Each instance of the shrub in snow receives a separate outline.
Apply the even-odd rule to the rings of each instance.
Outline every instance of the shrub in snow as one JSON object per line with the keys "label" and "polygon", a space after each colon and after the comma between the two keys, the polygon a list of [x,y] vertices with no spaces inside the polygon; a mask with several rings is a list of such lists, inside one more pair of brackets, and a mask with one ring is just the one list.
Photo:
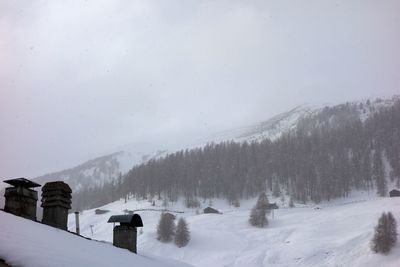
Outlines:
{"label": "shrub in snow", "polygon": [[180,218],[177,225],[174,242],[179,247],[183,247],[187,245],[190,239],[190,233],[188,227],[188,225],[184,218]]}
{"label": "shrub in snow", "polygon": [[259,227],[263,227],[268,225],[268,221],[266,217],[267,213],[268,203],[269,205],[268,199],[265,193],[261,193],[256,204],[251,211],[250,217],[249,221],[251,225]]}
{"label": "shrub in snow", "polygon": [[167,213],[162,213],[157,227],[157,239],[162,242],[168,242],[172,241],[172,239],[175,233],[175,228],[174,217]]}
{"label": "shrub in snow", "polygon": [[396,221],[391,212],[387,213],[383,213],[379,219],[378,224],[375,228],[375,233],[371,245],[372,250],[377,253],[384,253],[384,254],[388,253],[395,244],[397,240],[397,226]]}

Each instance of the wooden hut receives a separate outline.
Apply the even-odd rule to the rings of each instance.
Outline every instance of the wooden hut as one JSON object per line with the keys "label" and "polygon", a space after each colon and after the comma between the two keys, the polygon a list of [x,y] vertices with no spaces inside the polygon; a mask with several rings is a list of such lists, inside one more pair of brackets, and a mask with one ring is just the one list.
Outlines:
{"label": "wooden hut", "polygon": [[210,207],[208,207],[203,210],[204,212],[204,214],[219,214],[221,213],[217,210]]}
{"label": "wooden hut", "polygon": [[389,194],[390,197],[400,197],[400,191],[396,189],[394,189],[390,191]]}

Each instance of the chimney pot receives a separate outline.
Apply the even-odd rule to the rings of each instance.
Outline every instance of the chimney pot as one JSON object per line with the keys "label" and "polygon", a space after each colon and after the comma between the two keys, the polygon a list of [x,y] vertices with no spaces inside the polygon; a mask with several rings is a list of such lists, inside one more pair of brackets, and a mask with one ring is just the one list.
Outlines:
{"label": "chimney pot", "polygon": [[71,195],[72,191],[70,187],[65,183],[61,181],[57,181],[55,182],[50,182],[45,184],[42,189],[42,202],[41,207],[43,207],[43,217],[42,221],[43,223],[60,229],[67,230],[68,210],[71,209]]}
{"label": "chimney pot", "polygon": [[30,188],[38,187],[41,185],[34,182],[24,178],[15,178],[17,179],[5,180],[4,182],[13,186],[14,187],[7,187],[5,190],[5,202],[4,211],[11,213],[15,215],[27,218],[32,220],[36,220],[36,216],[37,196],[37,191]]}

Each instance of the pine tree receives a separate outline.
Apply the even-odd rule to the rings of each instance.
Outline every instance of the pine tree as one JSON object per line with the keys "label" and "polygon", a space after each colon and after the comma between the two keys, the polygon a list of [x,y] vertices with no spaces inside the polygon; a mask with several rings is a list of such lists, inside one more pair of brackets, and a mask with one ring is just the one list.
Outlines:
{"label": "pine tree", "polygon": [[289,207],[292,208],[295,206],[294,203],[293,198],[294,197],[290,196],[289,203]]}
{"label": "pine tree", "polygon": [[387,213],[389,214],[383,213],[379,219],[378,224],[375,228],[375,233],[371,245],[372,250],[377,253],[384,253],[384,254],[388,253],[395,244],[397,240],[397,224],[391,212]]}
{"label": "pine tree", "polygon": [[168,213],[162,213],[157,227],[157,239],[162,242],[169,242],[172,240],[173,236],[175,233],[175,229],[174,216]]}
{"label": "pine tree", "polygon": [[190,234],[186,220],[184,218],[180,218],[177,225],[174,242],[179,248],[183,247],[187,245],[190,239]]}
{"label": "pine tree", "polygon": [[273,185],[273,188],[272,193],[274,197],[279,197],[281,195],[280,186],[278,180],[279,179],[275,179],[275,181]]}
{"label": "pine tree", "polygon": [[379,219],[378,224],[375,228],[375,232],[374,237],[373,237],[371,246],[372,250],[376,253],[382,252],[383,253],[387,253],[390,249],[386,241],[387,230],[386,229],[387,221],[387,217],[386,213],[383,213]]}
{"label": "pine tree", "polygon": [[261,209],[266,210],[268,209],[269,201],[267,196],[264,191],[263,193],[261,193],[257,201],[256,205],[256,209]]}
{"label": "pine tree", "polygon": [[266,215],[267,215],[267,211],[268,205],[269,204],[268,199],[265,193],[261,193],[258,199],[256,204],[251,211],[250,217],[249,221],[252,226],[255,226],[263,228],[263,227],[268,225],[268,221]]}
{"label": "pine tree", "polygon": [[378,147],[375,152],[374,154],[373,161],[373,176],[376,182],[377,188],[377,194],[382,197],[386,195],[387,189],[387,184],[385,176],[383,164],[382,160],[382,156],[380,148]]}
{"label": "pine tree", "polygon": [[257,209],[255,206],[251,211],[250,217],[249,221],[252,226],[255,226],[263,228],[263,227],[268,225],[268,221],[266,215],[266,211],[263,209]]}
{"label": "pine tree", "polygon": [[389,242],[391,245],[391,247],[393,247],[397,241],[397,223],[392,213],[390,212],[388,212],[388,223],[389,227],[388,234]]}

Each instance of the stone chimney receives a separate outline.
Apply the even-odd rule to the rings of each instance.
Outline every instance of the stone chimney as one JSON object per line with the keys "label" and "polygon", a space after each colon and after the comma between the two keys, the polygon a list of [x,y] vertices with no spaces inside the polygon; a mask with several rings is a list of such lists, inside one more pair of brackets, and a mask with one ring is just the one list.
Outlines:
{"label": "stone chimney", "polygon": [[121,215],[111,216],[108,221],[108,223],[114,223],[114,225],[117,221],[120,225],[115,226],[113,230],[113,245],[120,248],[124,248],[129,250],[134,253],[137,253],[137,227],[143,227],[142,218],[137,214],[133,214],[131,215]]}
{"label": "stone chimney", "polygon": [[13,179],[4,181],[4,182],[13,186],[14,187],[7,187],[4,194],[5,202],[4,211],[11,213],[15,215],[27,218],[32,220],[36,220],[36,209],[38,196],[37,195],[37,191],[30,189],[31,188],[40,187],[40,185],[27,179],[23,178]]}
{"label": "stone chimney", "polygon": [[61,181],[54,182],[50,182],[45,184],[42,189],[42,202],[41,207],[43,207],[43,216],[42,223],[58,228],[65,230],[67,230],[68,210],[71,209],[71,195],[72,191],[68,184]]}

